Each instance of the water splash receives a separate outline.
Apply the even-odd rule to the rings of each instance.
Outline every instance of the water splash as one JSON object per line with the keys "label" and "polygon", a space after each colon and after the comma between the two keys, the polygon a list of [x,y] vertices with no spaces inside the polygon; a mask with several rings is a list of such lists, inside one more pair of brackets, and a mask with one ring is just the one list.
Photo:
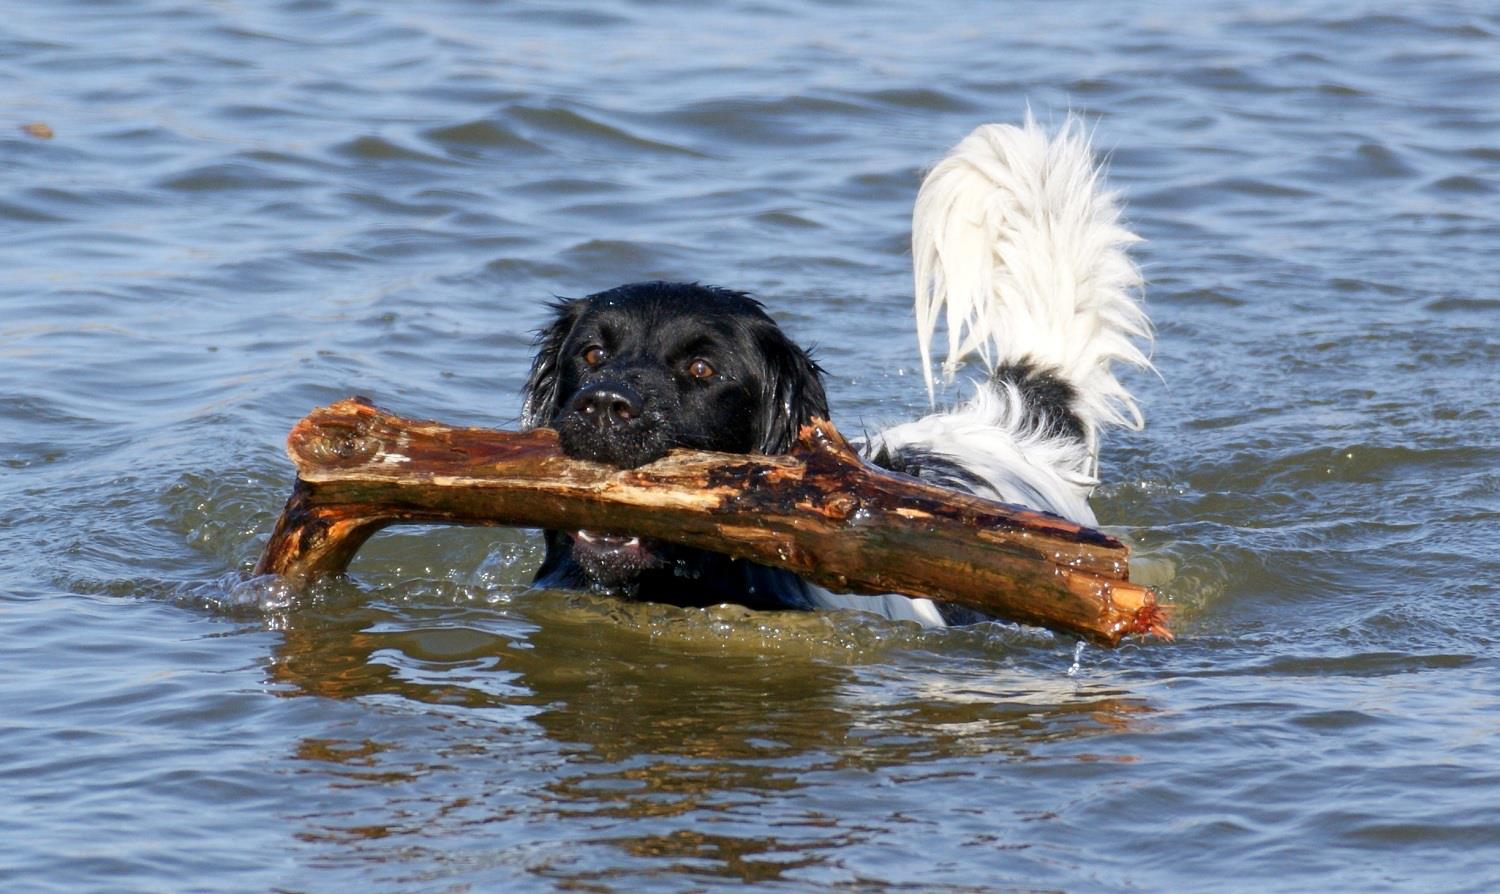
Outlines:
{"label": "water splash", "polygon": [[1071,664],[1067,671],[1068,678],[1076,678],[1081,668],[1081,658],[1085,649],[1085,644],[1081,639],[1075,643]]}

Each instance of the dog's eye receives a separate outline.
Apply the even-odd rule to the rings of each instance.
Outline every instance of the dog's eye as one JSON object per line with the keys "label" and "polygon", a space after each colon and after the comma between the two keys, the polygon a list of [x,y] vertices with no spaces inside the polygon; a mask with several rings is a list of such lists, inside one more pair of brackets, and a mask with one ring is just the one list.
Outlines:
{"label": "dog's eye", "polygon": [[605,360],[607,355],[605,350],[600,345],[593,345],[584,350],[582,357],[584,361],[588,366],[593,367],[597,366]]}
{"label": "dog's eye", "polygon": [[702,358],[695,358],[688,366],[687,370],[690,376],[697,379],[706,379],[715,375],[716,371],[710,363]]}

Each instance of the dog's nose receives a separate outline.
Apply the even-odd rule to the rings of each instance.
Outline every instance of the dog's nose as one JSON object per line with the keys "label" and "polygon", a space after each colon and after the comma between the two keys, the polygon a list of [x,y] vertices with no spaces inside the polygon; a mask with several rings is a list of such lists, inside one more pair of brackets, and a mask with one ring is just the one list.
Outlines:
{"label": "dog's nose", "polygon": [[602,428],[629,421],[641,415],[643,401],[640,394],[628,386],[618,383],[610,383],[584,389],[575,396],[572,403],[573,410],[589,419],[596,425]]}

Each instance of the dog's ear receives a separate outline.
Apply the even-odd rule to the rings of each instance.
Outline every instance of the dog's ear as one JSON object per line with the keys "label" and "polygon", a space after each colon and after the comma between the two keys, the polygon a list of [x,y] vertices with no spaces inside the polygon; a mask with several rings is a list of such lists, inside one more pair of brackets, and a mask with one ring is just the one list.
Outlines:
{"label": "dog's ear", "polygon": [[809,354],[793,343],[778,328],[770,327],[761,332],[758,339],[762,356],[766,363],[763,379],[757,450],[765,455],[786,453],[796,441],[800,428],[815,418],[829,418],[828,404],[821,376],[823,371]]}
{"label": "dog's ear", "polygon": [[523,430],[548,425],[554,416],[562,396],[558,394],[560,353],[573,328],[582,314],[584,307],[582,299],[558,301],[551,306],[556,316],[551,324],[538,331],[534,343],[536,350],[528,380],[523,390],[524,400],[521,420]]}

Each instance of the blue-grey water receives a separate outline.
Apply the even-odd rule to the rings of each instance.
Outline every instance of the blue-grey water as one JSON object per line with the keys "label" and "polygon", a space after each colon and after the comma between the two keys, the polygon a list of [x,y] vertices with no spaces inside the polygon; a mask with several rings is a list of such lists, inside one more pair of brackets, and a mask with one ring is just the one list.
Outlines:
{"label": "blue-grey water", "polygon": [[[1500,9],[1483,2],[909,4],[740,0],[726,3],[59,0],[0,4],[0,891],[28,892],[788,891],[1496,891],[1500,877]],[[1020,119],[1028,103],[1043,121],[1084,116],[1140,235],[1160,376],[1133,376],[1149,427],[1106,442],[1100,520],[1136,544],[1138,573],[1175,605],[1178,640],[1105,652],[1003,624],[933,632],[857,616],[688,611],[526,589],[542,550],[534,532],[406,529],[372,540],[347,580],[301,594],[242,583],[291,485],[282,437],[307,409],[357,392],[404,413],[478,425],[514,425],[530,339],[548,300],[643,278],[693,279],[754,291],[829,370],[837,421],[851,430],[924,410],[910,311],[909,214],[921,169],[978,123]]]}

